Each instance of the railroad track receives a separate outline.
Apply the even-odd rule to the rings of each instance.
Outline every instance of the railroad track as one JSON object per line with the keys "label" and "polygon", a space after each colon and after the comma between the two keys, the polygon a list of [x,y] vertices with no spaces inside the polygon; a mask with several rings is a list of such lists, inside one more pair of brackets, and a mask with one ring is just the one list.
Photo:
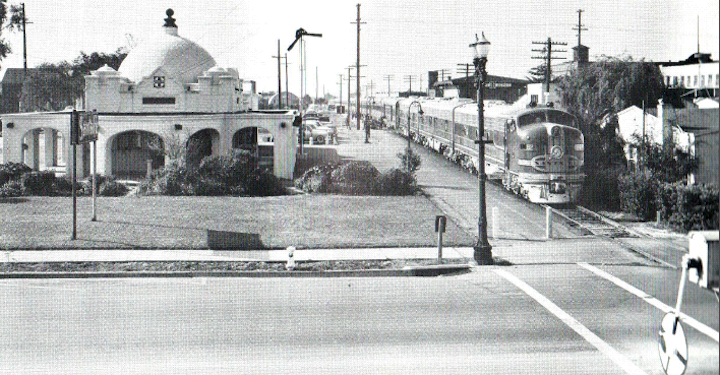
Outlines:
{"label": "railroad track", "polygon": [[568,206],[566,207],[552,207],[554,214],[558,215],[566,221],[569,226],[579,230],[586,235],[593,235],[611,238],[629,238],[644,237],[644,236],[616,222],[581,206]]}

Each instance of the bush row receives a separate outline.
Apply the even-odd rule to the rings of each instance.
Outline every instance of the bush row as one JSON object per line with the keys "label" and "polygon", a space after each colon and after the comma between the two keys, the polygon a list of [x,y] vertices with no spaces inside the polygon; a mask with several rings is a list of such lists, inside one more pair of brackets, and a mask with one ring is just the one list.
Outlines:
{"label": "bush row", "polygon": [[[37,196],[67,196],[72,195],[72,182],[69,176],[56,177],[53,171],[33,171],[22,163],[8,163],[0,166],[0,197]],[[97,194],[101,196],[123,196],[129,191],[126,186],[119,183],[112,177],[96,175],[96,182]],[[91,195],[92,189],[91,177],[77,182],[76,195]]]}
{"label": "bush row", "polygon": [[369,161],[352,161],[352,162],[333,164],[322,164],[309,169],[303,176],[295,180],[295,186],[303,191],[311,193],[330,193],[346,195],[369,195],[390,196],[413,195],[420,191],[417,185],[414,175],[404,170],[394,168],[381,174]]}
{"label": "bush row", "polygon": [[672,228],[683,231],[713,229],[718,227],[718,201],[720,193],[717,187],[709,185],[694,185],[688,186],[681,182],[673,183],[663,183],[650,171],[621,175],[619,179],[620,200],[623,210],[628,213],[634,214],[642,220],[649,221],[655,219],[658,211],[660,215],[659,219],[666,223]]}
{"label": "bush row", "polygon": [[175,162],[171,162],[163,168],[154,172],[150,179],[143,182],[140,186],[140,193],[152,195],[189,196],[219,196],[223,195],[240,196],[272,196],[286,194],[281,181],[271,173],[257,166],[257,159],[247,151],[239,150],[233,154],[226,156],[210,156],[203,159],[198,168],[194,169]]}

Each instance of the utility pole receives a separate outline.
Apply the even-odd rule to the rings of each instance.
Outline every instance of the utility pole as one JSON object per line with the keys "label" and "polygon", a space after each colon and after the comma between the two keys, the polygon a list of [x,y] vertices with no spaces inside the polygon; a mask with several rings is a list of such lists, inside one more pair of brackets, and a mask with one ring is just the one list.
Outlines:
{"label": "utility pole", "polygon": [[385,74],[384,79],[387,80],[388,88],[387,94],[388,92],[388,97],[391,96],[390,81],[392,80],[393,76],[394,75],[386,75]]}
{"label": "utility pole", "polygon": [[342,74],[339,74],[340,81],[339,82],[340,88],[339,93],[340,107],[342,107],[342,86],[343,80],[344,78]]}
{"label": "utility pole", "polygon": [[316,88],[315,103],[319,102],[318,101],[318,85],[319,87],[318,78],[318,68],[316,65]]}
{"label": "utility pole", "polygon": [[361,24],[365,24],[365,22],[361,22],[360,11],[361,4],[356,4],[357,10],[357,15],[356,22],[351,22],[357,25],[357,43],[356,76],[356,83],[357,109],[357,130],[360,130],[360,76],[361,78],[360,69],[360,34]]}
{"label": "utility pole", "polygon": [[288,75],[288,66],[287,53],[284,54],[285,64],[285,85],[286,89],[285,94],[285,101],[286,105],[290,108],[291,107],[291,103],[289,101],[289,96]]}
{"label": "utility pole", "polygon": [[[346,69],[348,69],[348,97],[347,95],[348,101],[348,107],[347,111],[348,117],[350,116],[351,102],[351,69],[354,68],[350,66]],[[350,129],[349,122],[349,117],[348,120],[348,126]]]}
{"label": "utility pole", "polygon": [[470,66],[473,64],[466,63],[462,63],[460,64],[456,64],[459,66],[458,70],[458,74],[465,74],[465,85],[463,85],[466,91],[466,94],[468,98],[473,98],[472,91],[470,90],[471,84],[469,76],[470,71],[474,72],[474,68],[471,70]]}
{"label": "utility pole", "polygon": [[277,56],[272,56],[273,58],[277,58],[278,62],[278,109],[282,109],[283,105],[282,99],[281,70],[281,61],[282,57],[280,53],[281,49],[280,48],[280,39],[278,39],[278,52]]}
{"label": "utility pole", "polygon": [[412,75],[408,75],[404,77],[405,81],[405,82],[409,82],[409,88],[408,95],[409,97],[412,93],[412,82],[414,78],[414,76]]}
{"label": "utility pole", "polygon": [[23,42],[23,59],[24,64],[23,73],[23,82],[27,74],[27,52],[26,31],[26,24],[32,24],[32,22],[28,22],[27,19],[25,9],[25,3],[22,3],[22,20]]}
{"label": "utility pole", "polygon": [[[550,37],[544,42],[539,42],[533,41],[532,44],[543,45],[545,46],[542,50],[536,49],[531,50],[535,52],[540,52],[545,55],[539,56],[533,56],[532,59],[541,59],[546,60],[545,79],[545,91],[549,96],[550,89],[551,73],[552,75],[551,64],[551,60],[556,59],[566,59],[563,57],[552,57],[552,45],[568,45],[564,42],[553,42]],[[566,52],[566,50],[558,50],[554,52]],[[542,103],[545,103],[544,99]]]}
{"label": "utility pole", "polygon": [[584,26],[581,21],[581,16],[583,11],[585,10],[579,9],[577,10],[578,16],[578,23],[577,27],[574,27],[573,30],[577,30],[578,32],[577,37],[578,35],[578,52],[581,45],[581,32],[583,31],[587,31],[588,29],[584,27]]}

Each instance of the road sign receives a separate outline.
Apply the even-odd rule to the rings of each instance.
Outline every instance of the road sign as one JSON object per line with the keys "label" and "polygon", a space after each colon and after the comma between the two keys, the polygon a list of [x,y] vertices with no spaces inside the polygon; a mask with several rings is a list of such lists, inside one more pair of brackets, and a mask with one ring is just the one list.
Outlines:
{"label": "road sign", "polygon": [[664,317],[661,323],[658,340],[658,346],[661,364],[666,374],[671,375],[683,375],[687,367],[688,355],[688,347],[686,337],[679,318],[675,312],[669,312]]}
{"label": "road sign", "polygon": [[73,112],[74,115],[71,122],[71,140],[74,145],[96,141],[98,137],[98,115],[96,109],[91,112]]}

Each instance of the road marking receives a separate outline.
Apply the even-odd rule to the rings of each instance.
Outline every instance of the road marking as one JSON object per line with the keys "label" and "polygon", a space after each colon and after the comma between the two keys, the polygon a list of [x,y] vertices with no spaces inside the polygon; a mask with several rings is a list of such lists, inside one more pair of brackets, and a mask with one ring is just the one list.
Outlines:
{"label": "road marking", "polygon": [[[581,262],[578,265],[610,281],[634,295],[644,300],[662,311],[666,313],[674,311],[674,308],[667,305],[652,296],[616,277],[587,263]],[[712,339],[717,342],[720,342],[720,334],[710,327],[682,313],[680,313],[681,320]]]}
{"label": "road marking", "polygon": [[646,374],[645,372],[624,356],[567,313],[526,283],[510,273],[501,269],[494,269],[493,271],[512,283],[539,303],[596,348],[608,357],[620,367],[628,374]]}

